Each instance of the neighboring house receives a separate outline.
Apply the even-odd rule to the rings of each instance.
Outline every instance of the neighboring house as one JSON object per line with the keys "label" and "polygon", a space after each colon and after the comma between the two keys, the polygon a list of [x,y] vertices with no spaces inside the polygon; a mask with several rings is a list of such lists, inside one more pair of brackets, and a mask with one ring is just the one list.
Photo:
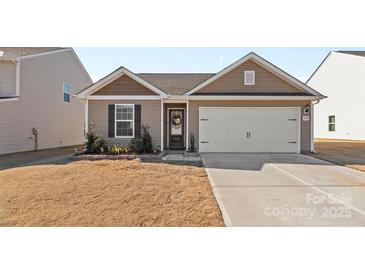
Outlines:
{"label": "neighboring house", "polygon": [[123,66],[79,93],[78,97],[86,102],[85,111],[89,127],[93,132],[103,135],[109,143],[128,144],[132,138],[141,134],[141,125],[148,125],[154,146],[163,149],[190,149],[190,135],[195,137],[195,146],[199,152],[273,152],[292,153],[307,152],[313,149],[311,103],[325,97],[257,55],[251,53],[216,74],[190,74],[148,73],[134,74]]}
{"label": "neighboring house", "polygon": [[81,144],[84,140],[84,104],[72,95],[93,83],[72,48],[0,48],[0,154],[34,150]]}
{"label": "neighboring house", "polygon": [[326,94],[328,98],[315,107],[315,128],[314,133],[316,138],[344,139],[357,140],[365,140],[365,51],[338,51],[334,52],[330,52],[307,82],[307,85]]}

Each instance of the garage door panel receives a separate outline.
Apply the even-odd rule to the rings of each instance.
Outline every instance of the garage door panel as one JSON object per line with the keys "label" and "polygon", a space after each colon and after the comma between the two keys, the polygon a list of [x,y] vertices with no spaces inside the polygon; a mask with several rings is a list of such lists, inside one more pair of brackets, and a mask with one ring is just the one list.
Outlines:
{"label": "garage door panel", "polygon": [[200,108],[199,134],[200,142],[200,152],[293,152],[297,152],[299,143],[298,136],[298,119],[299,115],[298,108],[245,108],[236,107],[232,108]]}

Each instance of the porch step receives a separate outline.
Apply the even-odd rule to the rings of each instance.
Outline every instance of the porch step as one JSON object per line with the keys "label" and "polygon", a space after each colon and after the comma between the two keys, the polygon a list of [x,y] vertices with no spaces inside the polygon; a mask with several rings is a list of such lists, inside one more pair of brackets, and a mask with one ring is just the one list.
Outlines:
{"label": "porch step", "polygon": [[163,152],[166,154],[184,154],[185,152],[185,150],[184,149],[180,150],[172,150],[168,149]]}

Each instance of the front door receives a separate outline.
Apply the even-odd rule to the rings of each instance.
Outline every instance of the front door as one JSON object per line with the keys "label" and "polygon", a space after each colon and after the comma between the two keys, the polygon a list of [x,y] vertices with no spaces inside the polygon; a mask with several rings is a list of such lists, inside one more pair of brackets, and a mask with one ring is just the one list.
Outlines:
{"label": "front door", "polygon": [[169,146],[170,148],[179,149],[183,149],[184,147],[184,110],[180,109],[169,109]]}

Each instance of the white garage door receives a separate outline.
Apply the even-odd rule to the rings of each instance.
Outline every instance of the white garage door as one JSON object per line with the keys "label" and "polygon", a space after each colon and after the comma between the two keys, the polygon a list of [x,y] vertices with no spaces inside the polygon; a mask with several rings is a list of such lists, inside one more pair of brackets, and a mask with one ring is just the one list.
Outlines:
{"label": "white garage door", "polygon": [[295,153],[300,152],[299,125],[299,121],[300,109],[295,107],[291,108],[265,107],[199,107],[199,152],[259,152],[288,153]]}

